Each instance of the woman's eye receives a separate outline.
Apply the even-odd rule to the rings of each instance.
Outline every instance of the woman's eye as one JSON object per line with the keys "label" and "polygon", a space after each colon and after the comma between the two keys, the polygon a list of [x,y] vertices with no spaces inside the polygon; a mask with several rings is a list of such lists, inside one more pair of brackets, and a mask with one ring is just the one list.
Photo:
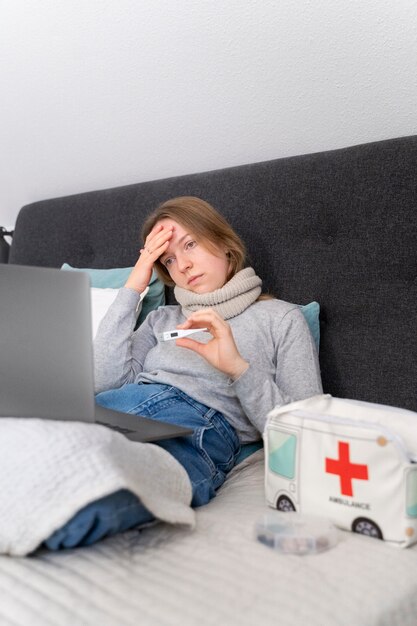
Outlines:
{"label": "woman's eye", "polygon": [[196,242],[197,241],[191,240],[187,242],[186,241],[185,248],[187,250],[194,248],[197,245]]}
{"label": "woman's eye", "polygon": [[168,258],[164,261],[163,265],[167,268],[172,264],[173,260],[173,258]]}

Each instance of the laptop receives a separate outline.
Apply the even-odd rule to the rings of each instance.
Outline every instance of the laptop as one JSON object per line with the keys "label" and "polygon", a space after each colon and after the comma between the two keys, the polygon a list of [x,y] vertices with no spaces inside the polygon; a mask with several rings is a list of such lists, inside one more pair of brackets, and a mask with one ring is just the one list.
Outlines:
{"label": "laptop", "polygon": [[149,442],[191,434],[192,430],[179,426],[104,408],[95,403],[94,392],[93,349],[89,277],[83,272],[66,272],[53,268],[5,264],[0,264],[0,417],[31,417],[99,423],[120,432],[132,441]]}

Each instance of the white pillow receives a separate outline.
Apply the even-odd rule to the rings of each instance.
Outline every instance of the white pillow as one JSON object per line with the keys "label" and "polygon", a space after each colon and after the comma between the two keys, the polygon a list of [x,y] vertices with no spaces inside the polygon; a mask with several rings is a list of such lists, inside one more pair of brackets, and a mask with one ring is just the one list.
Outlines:
{"label": "white pillow", "polygon": [[95,338],[99,325],[101,321],[107,312],[107,311],[115,299],[118,293],[119,289],[103,288],[90,288],[91,298],[92,329],[93,335],[93,339]]}

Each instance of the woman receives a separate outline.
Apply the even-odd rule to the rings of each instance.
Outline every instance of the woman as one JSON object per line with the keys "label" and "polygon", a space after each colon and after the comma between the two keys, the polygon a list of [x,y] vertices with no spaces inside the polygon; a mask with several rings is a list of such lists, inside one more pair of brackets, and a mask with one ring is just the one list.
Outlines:
{"label": "woman", "polygon": [[[143,227],[144,245],[134,268],[100,326],[95,342],[95,358],[96,402],[106,407],[192,427],[194,435],[158,442],[184,466],[192,483],[194,507],[205,504],[213,497],[234,465],[242,443],[260,440],[268,413],[273,407],[321,393],[322,389],[316,348],[305,319],[297,306],[261,294],[261,281],[252,268],[245,267],[245,249],[242,241],[220,214],[206,202],[194,197],[180,197],[165,202],[150,215]],[[178,305],[162,307],[150,313],[143,324],[134,331],[142,300],[154,266],[164,282],[173,286]],[[131,493],[124,492],[123,508],[132,507],[130,526],[150,521],[152,516]],[[195,329],[206,328],[191,337],[167,342],[159,341],[163,332],[174,329]],[[100,537],[88,530],[77,544],[91,543]],[[127,527],[116,523],[112,529],[103,529],[101,536]]]}

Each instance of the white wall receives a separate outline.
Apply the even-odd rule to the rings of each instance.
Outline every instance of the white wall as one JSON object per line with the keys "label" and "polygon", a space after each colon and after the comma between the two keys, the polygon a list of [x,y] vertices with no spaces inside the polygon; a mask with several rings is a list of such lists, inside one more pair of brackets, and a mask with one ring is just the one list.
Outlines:
{"label": "white wall", "polygon": [[129,0],[0,0],[0,225],[13,226],[19,208],[26,203],[50,197],[290,155],[341,147],[358,143],[417,133],[417,2],[411,0]]}

